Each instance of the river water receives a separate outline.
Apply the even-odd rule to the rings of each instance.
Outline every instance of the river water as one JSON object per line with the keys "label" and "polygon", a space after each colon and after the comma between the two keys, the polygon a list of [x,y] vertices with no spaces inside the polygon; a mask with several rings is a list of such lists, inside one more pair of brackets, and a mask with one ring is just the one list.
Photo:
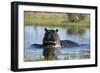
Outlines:
{"label": "river water", "polygon": [[45,27],[49,29],[58,29],[58,34],[60,38],[60,40],[70,40],[78,43],[79,44],[81,45],[79,47],[69,48],[64,48],[60,49],[60,52],[58,56],[59,60],[67,60],[82,59],[89,59],[90,57],[90,29],[88,28],[82,28],[78,27],[76,30],[76,28],[72,28],[56,27],[40,26],[25,26],[24,29],[24,51],[25,49],[24,54],[24,61],[30,62],[32,61],[36,61],[40,59],[43,59],[44,58],[42,54],[43,50],[43,48],[34,48],[30,46],[33,44],[42,44],[42,42],[45,31],[44,29]]}

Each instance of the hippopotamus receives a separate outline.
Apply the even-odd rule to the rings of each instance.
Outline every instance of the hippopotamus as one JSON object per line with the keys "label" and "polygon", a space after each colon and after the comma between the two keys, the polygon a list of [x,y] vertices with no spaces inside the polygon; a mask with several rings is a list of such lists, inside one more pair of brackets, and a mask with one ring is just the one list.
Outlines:
{"label": "hippopotamus", "polygon": [[45,33],[43,39],[43,49],[44,47],[43,51],[43,55],[45,59],[50,60],[57,59],[57,55],[59,52],[59,48],[61,47],[60,40],[59,36],[57,32],[58,32],[58,29],[54,30],[48,30],[46,27],[45,29]]}
{"label": "hippopotamus", "polygon": [[66,47],[75,47],[79,46],[79,44],[73,41],[69,40],[60,40],[60,38],[58,34],[58,29],[54,30],[48,30],[46,27],[45,29],[45,33],[43,39],[43,44],[34,44],[31,46],[35,46],[37,48],[41,48],[42,46],[43,50],[43,55],[46,60],[51,60],[58,59],[58,57],[57,57],[59,53],[59,49]]}
{"label": "hippopotamus", "polygon": [[48,30],[46,27],[45,29],[45,33],[43,39],[43,43],[41,44],[32,44],[31,46],[38,48],[42,48],[47,45],[49,45],[56,46],[57,48],[57,46],[62,48],[66,47],[66,48],[79,47],[80,45],[78,43],[71,40],[61,40],[59,37],[58,32],[57,34],[58,30],[59,29],[53,30]]}

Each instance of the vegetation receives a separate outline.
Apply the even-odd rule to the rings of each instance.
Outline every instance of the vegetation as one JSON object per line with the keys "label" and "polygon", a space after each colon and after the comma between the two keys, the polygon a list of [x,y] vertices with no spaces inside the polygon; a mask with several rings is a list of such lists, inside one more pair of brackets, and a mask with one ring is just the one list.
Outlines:
{"label": "vegetation", "polygon": [[[75,55],[73,54],[66,54],[65,56],[64,54],[64,59],[61,60],[72,60],[77,59]],[[39,57],[41,58],[36,59],[32,59],[24,60],[26,62],[32,62],[35,61],[33,62],[37,61],[35,62],[40,61],[49,61],[51,60],[46,60],[46,59]],[[89,59],[91,57],[88,55],[80,55],[79,59]],[[52,59],[51,61],[53,61]],[[60,60],[60,59],[59,58],[59,60]]]}
{"label": "vegetation", "polygon": [[58,26],[62,27],[75,26],[81,26],[84,27],[82,26],[89,27],[89,22],[90,22],[89,18],[89,14],[82,14],[68,13],[56,13],[42,12],[37,12],[25,11],[24,14],[24,24],[27,25],[33,25],[48,26]]}

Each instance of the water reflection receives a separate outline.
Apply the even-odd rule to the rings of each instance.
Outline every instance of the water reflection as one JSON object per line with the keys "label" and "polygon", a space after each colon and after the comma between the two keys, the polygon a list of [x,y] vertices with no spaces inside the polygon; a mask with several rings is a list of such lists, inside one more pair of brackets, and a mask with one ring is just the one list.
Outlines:
{"label": "water reflection", "polygon": [[66,33],[67,31],[68,35],[84,35],[84,33],[85,33],[87,28],[77,27],[69,27],[68,29],[67,27]]}

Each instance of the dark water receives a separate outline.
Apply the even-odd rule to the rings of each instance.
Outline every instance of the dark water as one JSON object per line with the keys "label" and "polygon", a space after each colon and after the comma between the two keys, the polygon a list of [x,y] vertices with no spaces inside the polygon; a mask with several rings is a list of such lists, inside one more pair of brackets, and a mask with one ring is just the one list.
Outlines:
{"label": "dark water", "polygon": [[[78,43],[79,44],[81,45],[79,47],[69,48],[64,48],[60,50],[59,57],[58,55],[59,60],[65,60],[80,59],[86,59],[90,58],[90,33],[89,28],[79,28],[79,26],[76,30],[76,28],[69,28],[53,27],[47,27],[49,29],[58,29],[59,31],[58,30],[58,35],[59,35],[61,40],[71,40]],[[41,26],[25,26],[24,33],[24,46],[25,50],[24,55],[24,61],[35,61],[40,60],[44,58],[42,55],[43,49],[41,48],[37,48],[39,49],[31,47],[32,44],[42,44],[42,40],[45,32],[44,29],[46,27]]]}

